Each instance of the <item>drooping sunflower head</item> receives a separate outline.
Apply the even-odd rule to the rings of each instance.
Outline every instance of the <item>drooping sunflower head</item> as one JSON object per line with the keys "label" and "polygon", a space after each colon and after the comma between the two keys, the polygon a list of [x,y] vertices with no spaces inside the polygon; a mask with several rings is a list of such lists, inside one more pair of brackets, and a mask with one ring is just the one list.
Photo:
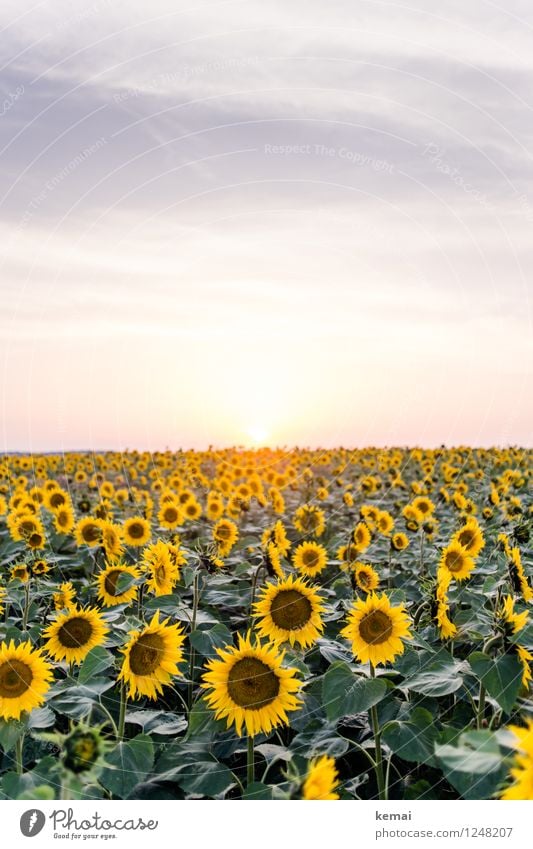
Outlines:
{"label": "drooping sunflower head", "polygon": [[213,539],[218,549],[220,556],[224,557],[230,552],[238,538],[239,534],[237,526],[232,520],[223,518],[216,523],[212,530]]}
{"label": "drooping sunflower head", "polygon": [[274,542],[269,542],[266,547],[265,556],[265,564],[267,572],[270,577],[284,578],[284,573],[281,561],[281,553]]}
{"label": "drooping sunflower head", "polygon": [[378,517],[376,524],[376,527],[379,532],[380,533],[385,536],[389,536],[394,528],[394,520],[391,514],[387,511],[380,511]]}
{"label": "drooping sunflower head", "polygon": [[325,528],[325,515],[324,511],[314,505],[307,504],[299,507],[296,511],[294,519],[294,525],[301,533],[317,537],[321,536]]}
{"label": "drooping sunflower head", "polygon": [[58,591],[53,594],[54,609],[58,611],[68,608],[74,607],[75,594],[75,590],[71,582],[64,582],[59,585]]}
{"label": "drooping sunflower head", "polygon": [[139,546],[144,545],[149,541],[151,534],[150,524],[147,519],[139,516],[128,518],[124,523],[123,528],[124,541],[127,545],[134,546]]}
{"label": "drooping sunflower head", "polygon": [[103,643],[109,630],[99,611],[95,608],[84,608],[73,607],[59,614],[42,634],[47,641],[44,647],[45,651],[56,661],[64,661],[77,664],[82,662],[90,651],[95,647]]}
{"label": "drooping sunflower head", "polygon": [[136,582],[140,575],[140,571],[137,567],[125,565],[121,563],[112,563],[98,574],[96,581],[98,589],[98,597],[102,602],[104,606],[108,607],[131,602],[136,598],[138,589]]}
{"label": "drooping sunflower head", "polygon": [[294,567],[302,574],[308,577],[314,577],[325,569],[327,562],[327,551],[324,546],[314,542],[308,541],[300,544],[295,550],[292,558]]}
{"label": "drooping sunflower head", "polygon": [[12,639],[9,644],[5,642],[0,643],[0,717],[4,720],[19,719],[23,711],[28,712],[41,705],[49,688],[52,677],[52,669],[43,658],[41,652],[33,649],[28,641],[15,646]]}
{"label": "drooping sunflower head", "polygon": [[517,752],[510,772],[513,782],[499,797],[503,800],[533,800],[533,720],[528,718],[526,728],[512,725],[507,728],[513,735]]}
{"label": "drooping sunflower head", "polygon": [[392,661],[398,655],[404,653],[404,640],[410,638],[411,634],[409,630],[410,620],[403,606],[392,606],[387,596],[371,593],[364,599],[356,600],[348,617],[348,623],[340,634],[352,642],[352,651],[361,663],[371,662],[374,666]]}
{"label": "drooping sunflower head", "polygon": [[514,599],[510,596],[506,596],[500,609],[497,613],[498,618],[502,621],[505,631],[510,635],[514,635],[524,628],[527,623],[530,611],[526,610],[521,613],[516,613],[514,609]]}
{"label": "drooping sunflower head", "polygon": [[353,573],[356,586],[365,593],[373,592],[379,585],[379,577],[377,573],[371,565],[359,562],[356,562],[353,566]]}
{"label": "drooping sunflower head", "polygon": [[102,531],[102,541],[107,559],[112,560],[119,558],[123,554],[122,535],[122,529],[119,525],[107,520],[101,520],[100,524]]}
{"label": "drooping sunflower head", "polygon": [[255,615],[259,617],[258,626],[258,634],[276,643],[289,642],[292,646],[296,643],[305,649],[313,644],[320,635],[324,627],[320,616],[324,609],[322,599],[316,590],[306,584],[304,580],[290,576],[288,578],[280,580],[275,584],[268,584],[263,588],[260,599],[254,606]]}
{"label": "drooping sunflower head", "polygon": [[353,532],[353,542],[360,553],[365,551],[371,543],[371,533],[368,525],[364,522],[359,522],[356,526]]}
{"label": "drooping sunflower head", "polygon": [[179,579],[179,570],[176,559],[171,553],[170,546],[160,539],[159,541],[145,548],[142,553],[141,567],[146,571],[148,577],[146,583],[147,588],[157,596],[167,595],[172,593],[175,585]]}
{"label": "drooping sunflower head", "polygon": [[55,529],[58,533],[69,534],[72,530],[74,528],[75,522],[74,512],[70,506],[64,506],[55,511],[54,516],[54,525]]}
{"label": "drooping sunflower head", "polygon": [[215,712],[216,718],[226,718],[228,729],[233,723],[237,734],[241,736],[244,728],[248,735],[254,736],[260,733],[270,733],[274,727],[288,724],[287,712],[297,710],[302,703],[297,695],[300,688],[295,669],[282,667],[284,653],[279,653],[275,644],[263,645],[258,640],[253,644],[249,634],[244,637],[239,635],[237,647],[228,646],[224,649],[217,649],[218,658],[208,662],[202,685],[207,690],[206,699],[209,705]]}
{"label": "drooping sunflower head", "polygon": [[154,699],[163,692],[163,686],[169,684],[173,676],[181,674],[178,667],[183,659],[182,645],[185,637],[179,625],[168,625],[169,619],[159,622],[159,611],[157,611],[150,622],[144,629],[130,632],[128,644],[121,650],[125,656],[119,676],[127,685],[129,697],[133,699],[143,696]]}
{"label": "drooping sunflower head", "polygon": [[339,800],[339,795],[335,791],[339,783],[337,772],[334,759],[328,755],[324,755],[311,761],[308,772],[302,787],[302,800]]}
{"label": "drooping sunflower head", "polygon": [[461,581],[468,578],[475,566],[474,561],[468,554],[464,548],[456,542],[452,542],[443,550],[440,562],[440,567],[448,570],[457,581]]}

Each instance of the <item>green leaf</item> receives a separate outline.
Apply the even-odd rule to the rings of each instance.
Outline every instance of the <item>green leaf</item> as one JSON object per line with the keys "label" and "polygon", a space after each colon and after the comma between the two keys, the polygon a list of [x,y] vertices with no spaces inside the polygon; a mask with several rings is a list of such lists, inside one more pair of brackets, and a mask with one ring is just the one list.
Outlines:
{"label": "green leaf", "polygon": [[350,741],[340,736],[332,723],[315,723],[296,736],[291,743],[291,750],[299,755],[309,758],[318,755],[326,754],[332,757],[336,758],[345,754],[350,746]]}
{"label": "green leaf", "polygon": [[272,800],[272,788],[260,782],[254,782],[246,787],[242,796],[242,800]]}
{"label": "green leaf", "polygon": [[382,737],[384,741],[396,755],[404,760],[415,763],[432,765],[434,760],[434,748],[435,742],[438,738],[438,732],[434,724],[434,718],[428,711],[418,708],[412,711],[411,719],[405,722],[395,721],[388,724],[383,731]]}
{"label": "green leaf", "polygon": [[164,711],[150,710],[135,710],[126,712],[125,723],[139,724],[145,732],[163,735],[176,735],[187,728],[187,719],[183,716],[177,714]]}
{"label": "green leaf", "polygon": [[218,623],[210,628],[205,630],[197,629],[191,633],[189,638],[190,642],[197,651],[205,657],[213,657],[216,653],[216,648],[223,648],[229,644],[232,645],[232,635],[228,628],[222,623]]}
{"label": "green leaf", "polygon": [[436,746],[435,754],[447,780],[460,794],[464,799],[484,799],[491,798],[504,778],[506,771],[502,754],[500,753],[496,736],[488,731],[473,731],[460,735],[457,746],[446,744]]}
{"label": "green leaf", "polygon": [[510,654],[500,656],[494,659],[481,652],[475,652],[469,656],[468,660],[475,675],[481,680],[487,691],[498,703],[505,713],[510,714],[514,707],[521,687],[522,667],[517,657]]}
{"label": "green leaf", "polygon": [[40,729],[52,727],[55,723],[55,713],[47,707],[43,707],[32,710],[28,718],[28,729]]}
{"label": "green leaf", "polygon": [[25,724],[17,720],[0,720],[0,746],[6,754],[7,753],[14,749],[15,745],[24,732],[25,730]]}
{"label": "green leaf", "polygon": [[85,684],[104,671],[110,668],[113,664],[113,657],[111,653],[100,646],[95,646],[87,655],[80,668],[78,679],[79,684]]}
{"label": "green leaf", "polygon": [[100,783],[117,798],[126,799],[131,793],[136,785],[144,781],[153,768],[154,752],[152,740],[148,735],[141,734],[127,742],[119,743],[106,757],[107,766],[103,771],[100,777]]}
{"label": "green leaf", "polygon": [[[236,783],[234,777],[231,772],[226,766],[215,760],[204,760],[182,765],[166,776],[171,777],[188,795],[197,796],[206,796],[212,798],[222,795]],[[165,780],[165,774],[158,776],[159,780]]]}
{"label": "green leaf", "polygon": [[403,686],[418,693],[429,696],[436,697],[447,695],[456,692],[463,684],[463,678],[460,673],[463,668],[463,664],[454,660],[447,652],[442,651],[437,654],[428,656],[428,663],[423,656],[428,653],[421,653],[418,660],[421,664],[419,670],[405,680]]}
{"label": "green leaf", "polygon": [[346,716],[364,712],[382,700],[387,692],[387,685],[384,679],[357,677],[347,664],[342,661],[335,661],[324,675],[322,695],[324,705],[328,719],[334,721]]}

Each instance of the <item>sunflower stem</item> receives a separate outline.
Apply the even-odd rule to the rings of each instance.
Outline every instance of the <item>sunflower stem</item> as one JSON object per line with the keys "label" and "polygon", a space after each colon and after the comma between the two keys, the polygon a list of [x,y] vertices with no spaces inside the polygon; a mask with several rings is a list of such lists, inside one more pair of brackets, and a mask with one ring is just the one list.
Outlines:
{"label": "sunflower stem", "polygon": [[23,758],[24,736],[24,731],[17,740],[15,746],[15,766],[17,774],[22,775],[23,773]]}
{"label": "sunflower stem", "polygon": [[[385,801],[387,797],[383,768],[383,760],[381,746],[381,738],[378,715],[376,706],[375,705],[370,708],[370,715],[374,738],[375,746],[375,770],[378,789],[378,797],[380,801]],[[370,661],[370,676],[375,679],[375,670],[374,666]]]}
{"label": "sunflower stem", "polygon": [[252,735],[249,734],[247,744],[247,788],[253,783],[255,779],[254,756],[254,739]]}
{"label": "sunflower stem", "polygon": [[144,582],[142,582],[139,587],[138,591],[137,604],[137,615],[140,620],[144,619],[143,618],[142,613],[144,593]]}
{"label": "sunflower stem", "polygon": [[480,683],[479,698],[477,714],[477,728],[482,729],[483,725],[485,710],[485,703],[486,691],[483,683]]}
{"label": "sunflower stem", "polygon": [[117,739],[121,741],[124,739],[125,723],[126,710],[127,702],[126,687],[123,681],[120,688],[120,702],[119,719],[117,729]]}
{"label": "sunflower stem", "polygon": [[[189,712],[192,708],[193,700],[194,680],[195,658],[195,649],[191,642],[190,651],[190,665],[189,672],[188,695],[188,704]],[[197,571],[194,576],[193,595],[193,605],[190,634],[191,634],[195,631],[199,600],[199,572]]]}
{"label": "sunflower stem", "polygon": [[424,554],[424,533],[423,528],[420,528],[420,544],[419,557],[420,575],[425,575]]}
{"label": "sunflower stem", "polygon": [[254,572],[253,574],[251,586],[251,596],[249,614],[250,620],[252,617],[256,591],[258,579],[260,573],[263,568],[263,564],[260,564]]}
{"label": "sunflower stem", "polygon": [[30,579],[25,583],[24,590],[24,605],[22,623],[22,631],[26,632],[28,621],[30,601]]}

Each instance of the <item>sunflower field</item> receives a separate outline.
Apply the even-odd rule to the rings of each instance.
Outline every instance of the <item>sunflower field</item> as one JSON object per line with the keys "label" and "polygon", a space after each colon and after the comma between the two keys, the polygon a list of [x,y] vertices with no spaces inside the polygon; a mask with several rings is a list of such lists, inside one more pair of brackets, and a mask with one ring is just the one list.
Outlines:
{"label": "sunflower field", "polygon": [[533,701],[531,691],[533,648],[531,553],[531,452],[517,449],[245,450],[5,455],[0,461],[0,797],[6,799],[444,799],[533,799]]}

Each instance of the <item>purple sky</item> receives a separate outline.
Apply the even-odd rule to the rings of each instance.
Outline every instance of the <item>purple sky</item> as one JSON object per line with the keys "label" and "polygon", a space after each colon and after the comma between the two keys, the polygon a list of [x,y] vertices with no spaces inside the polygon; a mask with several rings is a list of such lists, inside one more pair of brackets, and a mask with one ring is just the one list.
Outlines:
{"label": "purple sky", "polygon": [[0,315],[1,451],[115,447],[153,448],[263,442],[278,444],[531,444],[532,370],[533,97],[531,93],[533,8],[529,2],[396,2],[288,0],[207,3],[56,0],[37,3],[3,0],[0,11],[0,238],[2,261]]}

